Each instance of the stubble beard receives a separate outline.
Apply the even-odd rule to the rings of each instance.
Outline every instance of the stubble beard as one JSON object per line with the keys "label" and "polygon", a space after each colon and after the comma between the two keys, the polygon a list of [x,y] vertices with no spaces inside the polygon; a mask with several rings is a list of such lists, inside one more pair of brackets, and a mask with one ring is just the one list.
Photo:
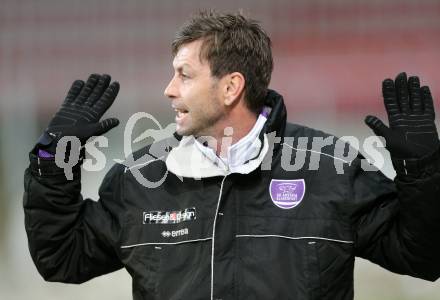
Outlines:
{"label": "stubble beard", "polygon": [[207,136],[215,138],[215,125],[224,117],[224,113],[223,109],[219,104],[219,99],[215,96],[210,99],[211,103],[207,109],[199,108],[193,111],[192,120],[192,125],[187,129],[182,131],[182,134],[178,132],[179,134],[188,136],[192,135],[195,137]]}
{"label": "stubble beard", "polygon": [[198,107],[190,112],[192,119],[192,123],[189,128],[183,130],[177,131],[178,134],[184,136],[188,136],[192,135],[197,138],[202,136],[215,138],[216,133],[214,128],[216,124],[223,118],[225,114],[224,110],[221,106],[219,99],[216,93],[218,86],[218,82],[214,81],[210,88],[210,93],[212,96],[208,100],[210,104],[205,107]]}

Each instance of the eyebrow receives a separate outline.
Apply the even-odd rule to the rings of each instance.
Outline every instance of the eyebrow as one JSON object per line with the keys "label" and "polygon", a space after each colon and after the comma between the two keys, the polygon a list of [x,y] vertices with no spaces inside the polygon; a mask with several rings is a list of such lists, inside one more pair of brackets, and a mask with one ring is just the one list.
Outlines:
{"label": "eyebrow", "polygon": [[194,69],[189,65],[190,64],[185,63],[181,65],[176,68],[176,70],[180,72],[185,68],[189,70],[190,71]]}

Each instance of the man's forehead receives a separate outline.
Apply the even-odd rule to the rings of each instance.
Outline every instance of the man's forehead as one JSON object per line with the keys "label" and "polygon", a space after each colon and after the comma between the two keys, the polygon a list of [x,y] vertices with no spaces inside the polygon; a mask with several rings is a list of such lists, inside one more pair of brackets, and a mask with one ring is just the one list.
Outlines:
{"label": "man's forehead", "polygon": [[200,55],[200,50],[202,43],[201,41],[195,41],[185,44],[180,47],[173,60],[173,65],[175,69],[180,68],[187,67],[191,68],[202,67],[207,62],[202,61]]}

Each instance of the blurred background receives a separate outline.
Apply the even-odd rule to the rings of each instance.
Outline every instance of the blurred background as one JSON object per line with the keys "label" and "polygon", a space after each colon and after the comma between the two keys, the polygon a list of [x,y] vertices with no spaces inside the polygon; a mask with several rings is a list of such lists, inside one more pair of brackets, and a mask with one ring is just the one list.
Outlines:
{"label": "blurred background", "polygon": [[[169,101],[163,95],[163,91],[173,73],[171,64],[170,43],[177,28],[197,10],[205,8],[215,8],[221,11],[234,11],[241,9],[248,15],[260,21],[272,39],[275,65],[271,87],[284,95],[290,121],[321,129],[339,136],[358,136],[361,140],[371,133],[363,123],[365,114],[374,114],[386,119],[381,97],[381,81],[402,71],[421,76],[422,83],[430,85],[435,98],[440,102],[440,0],[370,0],[366,1],[344,0],[323,1],[311,0],[229,0],[217,1],[127,0],[123,1],[17,0],[0,0],[0,282],[0,299],[131,299],[131,283],[127,272],[123,270],[90,281],[79,286],[44,282],[37,272],[29,255],[23,222],[22,200],[23,188],[23,173],[28,163],[28,152],[61,103],[72,81],[76,79],[86,79],[91,72],[108,73],[121,83],[121,92],[107,115],[118,117],[122,124],[107,135],[110,147],[102,151],[107,155],[106,168],[100,172],[83,172],[83,195],[97,199],[97,189],[107,169],[113,164],[113,159],[123,159],[123,130],[128,119],[134,112],[149,112],[165,127],[175,119]],[[357,260],[355,274],[355,299],[440,299],[440,283],[432,283],[391,273],[363,260]],[[395,176],[388,162],[382,170],[390,177]],[[139,130],[155,126],[145,121]]]}

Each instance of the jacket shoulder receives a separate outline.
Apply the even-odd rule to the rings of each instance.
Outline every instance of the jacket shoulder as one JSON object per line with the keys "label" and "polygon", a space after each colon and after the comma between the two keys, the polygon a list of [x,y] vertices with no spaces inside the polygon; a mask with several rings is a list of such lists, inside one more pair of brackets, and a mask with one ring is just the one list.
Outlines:
{"label": "jacket shoulder", "polygon": [[310,138],[317,137],[324,137],[324,138],[332,136],[336,138],[337,138],[335,135],[313,128],[299,124],[293,123],[286,123],[285,136],[286,137],[312,137]]}
{"label": "jacket shoulder", "polygon": [[316,152],[326,155],[327,157],[344,156],[347,154],[348,150],[357,152],[357,150],[352,148],[348,142],[341,140],[338,136],[316,129],[302,125],[293,123],[287,123],[283,138],[284,142],[283,143],[291,146],[298,145],[296,146],[303,145],[299,148],[305,148],[309,151]]}

